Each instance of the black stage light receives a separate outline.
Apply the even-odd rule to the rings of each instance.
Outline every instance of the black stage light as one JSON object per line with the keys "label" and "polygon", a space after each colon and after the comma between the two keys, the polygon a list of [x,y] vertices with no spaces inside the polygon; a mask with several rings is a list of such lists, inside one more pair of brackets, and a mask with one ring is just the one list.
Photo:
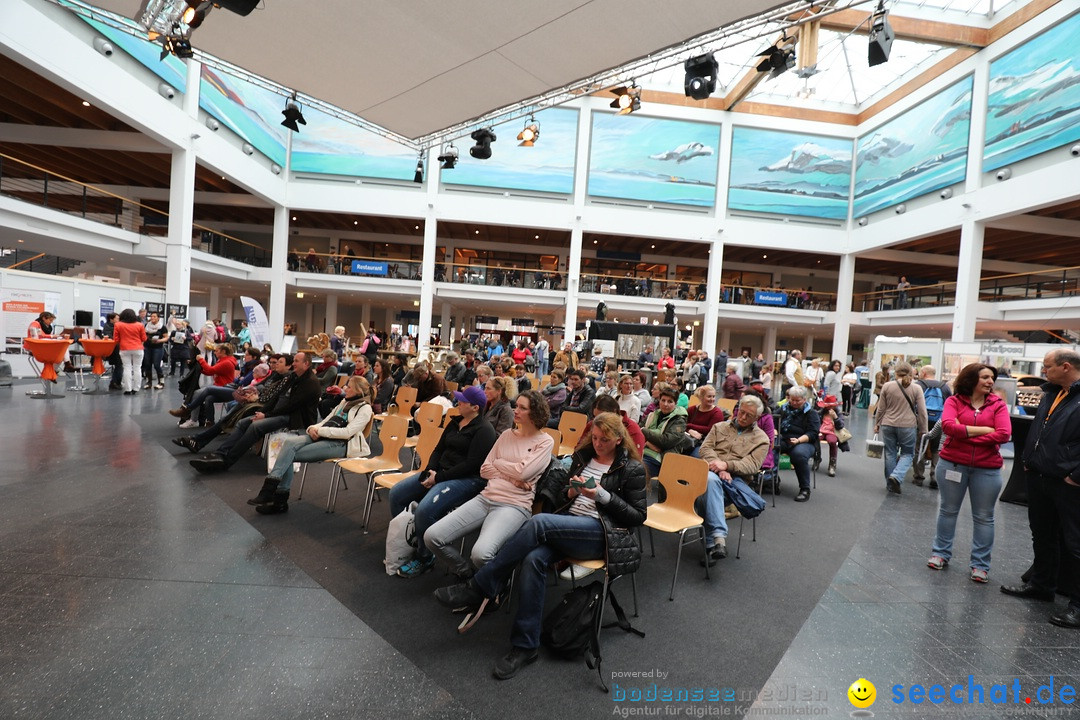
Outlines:
{"label": "black stage light", "polygon": [[217,6],[233,12],[243,16],[249,15],[259,4],[260,0],[214,0],[213,4]]}
{"label": "black stage light", "polygon": [[892,45],[895,35],[888,21],[888,13],[881,1],[871,20],[871,29],[869,34],[868,65],[872,67],[888,61]]}
{"label": "black stage light", "polygon": [[459,158],[459,151],[452,143],[439,155],[437,159],[440,164],[441,169],[445,170],[454,169]]}
{"label": "black stage light", "polygon": [[675,308],[674,304],[669,302],[665,306],[664,324],[675,324]]}
{"label": "black stage light", "polygon": [[687,59],[684,63],[684,68],[686,73],[684,81],[684,92],[686,96],[698,100],[705,100],[716,90],[718,69],[718,63],[711,53],[701,55]]}
{"label": "black stage light", "polygon": [[599,321],[606,321],[607,317],[607,305],[603,302],[601,302],[597,305],[596,310],[595,319]]}
{"label": "black stage light", "polygon": [[285,108],[282,112],[285,119],[280,124],[294,132],[299,132],[298,123],[306,125],[306,121],[303,116],[299,105],[294,97],[286,102]]}
{"label": "black stage light", "polygon": [[477,159],[485,160],[490,158],[492,154],[491,143],[497,140],[492,128],[482,128],[473,132],[470,136],[476,143],[470,150],[470,155]]}
{"label": "black stage light", "polygon": [[172,52],[179,58],[185,59],[193,57],[193,49],[189,40],[183,37],[172,39]]}
{"label": "black stage light", "polygon": [[766,58],[760,62],[756,68],[758,72],[769,72],[771,77],[775,77],[794,67],[796,63],[796,56],[794,48],[795,40],[785,36],[779,46],[771,46],[758,54]]}
{"label": "black stage light", "polygon": [[610,91],[618,97],[610,103],[609,107],[620,110],[617,114],[623,115],[629,114],[640,109],[640,97],[641,89],[635,84],[628,86],[621,86],[613,89]]}
{"label": "black stage light", "polygon": [[419,154],[413,181],[418,184],[422,184],[423,182],[424,167],[423,160],[423,153],[422,150]]}

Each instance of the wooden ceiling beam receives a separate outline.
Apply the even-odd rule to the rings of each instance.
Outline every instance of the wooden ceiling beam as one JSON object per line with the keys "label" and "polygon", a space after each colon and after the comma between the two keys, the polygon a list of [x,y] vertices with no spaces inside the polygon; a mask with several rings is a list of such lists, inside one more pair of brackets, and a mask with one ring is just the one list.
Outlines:
{"label": "wooden ceiling beam", "polygon": [[[899,15],[889,12],[888,21],[898,39],[955,47],[983,48],[990,43],[990,29]],[[867,34],[870,29],[870,21],[871,13],[854,9],[847,9],[830,14],[820,20],[821,28],[844,33]]]}

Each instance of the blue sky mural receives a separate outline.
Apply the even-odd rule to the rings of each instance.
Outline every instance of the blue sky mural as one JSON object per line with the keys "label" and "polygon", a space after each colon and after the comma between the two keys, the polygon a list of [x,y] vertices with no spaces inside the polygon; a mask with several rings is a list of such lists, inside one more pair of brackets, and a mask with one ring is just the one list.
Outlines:
{"label": "blue sky mural", "polygon": [[1080,139],[1080,55],[1075,51],[1080,44],[1080,13],[1060,23],[1003,56],[991,64],[983,169],[988,172],[1009,164],[1053,149]]}
{"label": "blue sky mural", "polygon": [[128,54],[182,94],[186,88],[186,63],[171,54],[160,60],[161,45],[146,40],[80,15],[75,14],[109,40],[114,46]]}
{"label": "blue sky mural", "polygon": [[860,217],[964,180],[966,170],[966,156],[970,120],[972,80],[969,76],[923,102],[859,139],[857,153],[854,216]]}
{"label": "blue sky mural", "polygon": [[533,147],[522,147],[516,138],[529,119],[523,118],[499,125],[494,128],[497,139],[492,145],[492,157],[487,160],[476,160],[469,155],[469,149],[475,143],[468,137],[458,139],[454,144],[459,152],[459,161],[455,168],[441,172],[442,183],[451,184],[569,194],[573,193],[573,178],[576,147],[578,114],[576,110],[564,109],[549,109],[536,113],[535,118],[540,127],[539,136]]}
{"label": "blue sky mural", "polygon": [[301,127],[301,132],[293,136],[292,145],[291,170],[298,172],[405,180],[412,181],[418,154],[410,148],[317,109],[306,106],[302,108],[307,125]]}
{"label": "blue sky mural", "polygon": [[850,186],[852,140],[750,128],[736,127],[733,131],[733,140],[728,202],[729,209],[778,214],[843,220],[847,218]]}
{"label": "blue sky mural", "polygon": [[202,71],[199,106],[215,117],[275,163],[285,167],[285,149],[287,129],[280,125],[285,97],[261,86],[204,65]]}
{"label": "blue sky mural", "polygon": [[610,113],[594,113],[592,119],[591,159],[588,178],[588,194],[592,196],[638,200],[650,202],[711,207],[715,204],[720,126],[677,120],[653,118],[635,114],[622,116]]}

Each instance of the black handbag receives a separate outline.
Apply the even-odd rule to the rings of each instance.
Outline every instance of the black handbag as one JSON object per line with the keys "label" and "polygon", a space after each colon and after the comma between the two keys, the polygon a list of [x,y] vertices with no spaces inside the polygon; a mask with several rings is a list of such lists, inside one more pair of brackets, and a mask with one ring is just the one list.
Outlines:
{"label": "black handbag", "polygon": [[642,562],[641,550],[635,534],[630,529],[609,527],[604,521],[605,533],[605,560],[609,576],[613,578],[622,575],[636,572]]}

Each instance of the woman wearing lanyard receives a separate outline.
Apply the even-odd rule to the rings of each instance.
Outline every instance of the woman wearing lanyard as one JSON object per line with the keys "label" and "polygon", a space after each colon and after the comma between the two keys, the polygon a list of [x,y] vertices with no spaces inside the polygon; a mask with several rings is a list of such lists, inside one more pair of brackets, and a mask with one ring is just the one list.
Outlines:
{"label": "woman wearing lanyard", "polygon": [[953,395],[946,399],[941,419],[945,438],[937,468],[937,479],[940,490],[940,506],[932,552],[927,564],[933,570],[943,570],[951,559],[956,520],[965,495],[970,495],[973,530],[971,557],[971,581],[987,583],[994,535],[994,509],[1002,483],[1000,470],[1003,464],[999,446],[1011,437],[1011,422],[1007,405],[993,390],[998,371],[988,365],[973,363],[963,368],[955,380]]}

